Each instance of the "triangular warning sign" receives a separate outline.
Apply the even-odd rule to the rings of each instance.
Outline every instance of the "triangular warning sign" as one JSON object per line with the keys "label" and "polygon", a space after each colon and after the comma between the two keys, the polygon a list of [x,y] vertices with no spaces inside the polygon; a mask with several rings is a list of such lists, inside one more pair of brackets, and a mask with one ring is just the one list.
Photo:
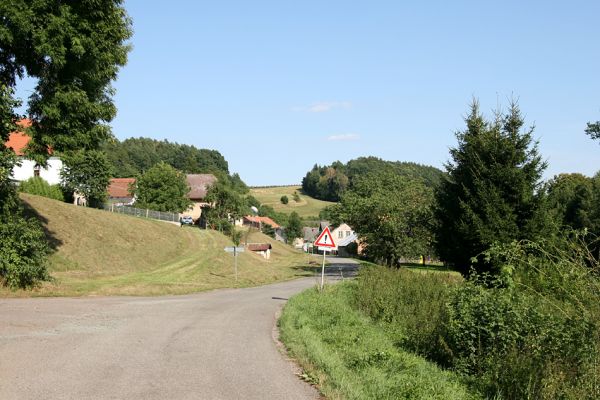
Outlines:
{"label": "triangular warning sign", "polygon": [[326,227],[322,232],[317,239],[314,244],[315,246],[324,247],[334,248],[337,247],[330,232],[329,227]]}

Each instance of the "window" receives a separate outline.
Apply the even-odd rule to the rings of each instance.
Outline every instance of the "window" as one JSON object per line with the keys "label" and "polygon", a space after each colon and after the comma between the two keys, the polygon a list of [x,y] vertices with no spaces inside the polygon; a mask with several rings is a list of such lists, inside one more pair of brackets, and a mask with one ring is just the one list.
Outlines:
{"label": "window", "polygon": [[341,238],[339,239],[343,238],[343,231],[339,231],[338,234],[338,238]]}
{"label": "window", "polygon": [[346,237],[349,237],[351,235],[351,231],[346,231]]}
{"label": "window", "polygon": [[34,177],[39,177],[40,175],[40,170],[41,168],[39,164],[35,164],[33,173]]}

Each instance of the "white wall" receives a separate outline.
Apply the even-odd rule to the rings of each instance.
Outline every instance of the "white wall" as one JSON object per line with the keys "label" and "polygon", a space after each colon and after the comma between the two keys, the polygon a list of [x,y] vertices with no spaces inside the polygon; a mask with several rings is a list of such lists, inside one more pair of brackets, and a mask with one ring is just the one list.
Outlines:
{"label": "white wall", "polygon": [[[47,163],[47,168],[40,168],[40,177],[47,181],[50,184],[59,184],[61,181],[60,174],[63,164],[59,158],[55,157],[50,157]],[[20,182],[28,179],[34,176],[34,170],[36,163],[30,159],[19,158],[19,164],[13,168],[11,179]]]}

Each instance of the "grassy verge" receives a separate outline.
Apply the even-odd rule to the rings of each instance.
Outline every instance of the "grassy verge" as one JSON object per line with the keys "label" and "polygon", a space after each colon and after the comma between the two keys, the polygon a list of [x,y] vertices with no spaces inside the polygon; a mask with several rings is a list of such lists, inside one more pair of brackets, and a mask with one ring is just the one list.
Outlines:
{"label": "grassy verge", "polygon": [[[318,200],[306,195],[301,194],[301,186],[284,186],[282,187],[256,188],[251,189],[250,194],[263,204],[273,207],[275,211],[289,214],[295,210],[301,218],[317,219],[320,211],[327,206],[336,203]],[[289,201],[287,205],[282,204],[280,200],[283,195],[288,197]],[[294,192],[298,192],[300,196],[300,201],[296,202],[293,198]]]}
{"label": "grassy verge", "polygon": [[52,280],[31,291],[12,291],[0,287],[0,297],[44,296],[119,295],[156,295],[181,294],[227,287],[243,287],[271,283],[303,276],[313,276],[305,255],[260,233],[254,233],[247,239],[252,242],[269,242],[273,246],[270,261],[250,252],[240,253],[238,261],[238,282],[235,281],[233,255],[224,251],[224,247],[233,245],[228,238],[217,232],[188,227],[181,228],[177,225],[80,207],[32,195],[21,195],[30,212],[42,222],[48,238],[54,250],[49,260],[49,270]]}
{"label": "grassy verge", "polygon": [[318,385],[323,394],[332,399],[466,399],[477,398],[460,381],[458,377],[415,355],[398,348],[390,337],[367,317],[352,307],[355,282],[345,282],[327,288],[323,294],[313,289],[304,292],[290,299],[279,321],[281,338],[291,353],[304,368],[307,379]]}

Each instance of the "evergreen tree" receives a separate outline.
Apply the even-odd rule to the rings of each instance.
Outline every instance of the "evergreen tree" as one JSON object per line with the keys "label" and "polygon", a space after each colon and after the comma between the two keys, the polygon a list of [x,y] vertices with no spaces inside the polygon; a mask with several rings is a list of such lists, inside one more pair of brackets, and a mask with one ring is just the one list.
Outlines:
{"label": "evergreen tree", "polygon": [[[438,255],[445,261],[457,267],[464,273],[468,273],[471,258],[477,256],[496,242],[506,243],[516,239],[532,239],[543,231],[545,215],[541,214],[539,189],[541,175],[546,166],[538,152],[537,143],[532,140],[533,128],[523,130],[524,120],[516,103],[511,103],[507,113],[497,113],[494,121],[489,122],[481,115],[478,102],[474,101],[466,121],[467,129],[456,134],[458,145],[450,150],[452,160],[446,166],[447,173],[437,192],[437,207],[435,215],[439,224],[436,235]],[[478,271],[493,270],[493,266],[486,264],[481,257],[474,265]]]}
{"label": "evergreen tree", "polygon": [[294,211],[290,214],[286,228],[286,235],[288,244],[293,244],[294,240],[298,238],[302,237],[302,221],[298,213]]}

